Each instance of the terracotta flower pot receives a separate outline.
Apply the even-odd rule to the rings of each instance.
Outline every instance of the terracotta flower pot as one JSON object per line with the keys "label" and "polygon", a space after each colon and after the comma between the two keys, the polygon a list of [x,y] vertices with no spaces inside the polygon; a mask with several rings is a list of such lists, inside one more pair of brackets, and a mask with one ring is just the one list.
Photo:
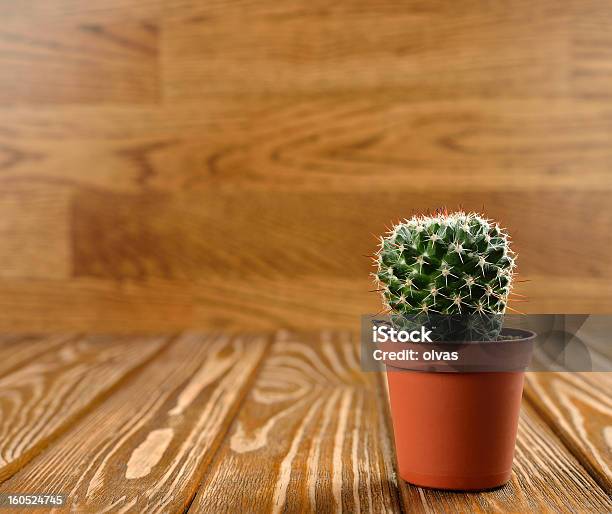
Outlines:
{"label": "terracotta flower pot", "polygon": [[533,332],[520,331],[521,340],[487,343],[494,345],[510,345],[523,342],[528,354],[523,349],[523,366],[517,371],[463,372],[451,367],[437,367],[438,371],[416,371],[387,365],[391,410],[400,477],[410,483],[426,487],[457,490],[482,490],[502,485],[510,479],[523,385],[524,371],[531,355]]}

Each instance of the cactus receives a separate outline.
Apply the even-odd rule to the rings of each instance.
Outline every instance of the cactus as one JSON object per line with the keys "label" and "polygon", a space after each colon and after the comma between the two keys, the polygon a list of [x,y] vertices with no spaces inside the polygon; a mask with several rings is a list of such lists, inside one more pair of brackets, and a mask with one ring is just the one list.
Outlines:
{"label": "cactus", "polygon": [[449,214],[441,212],[433,215],[415,216],[396,225],[380,240],[380,246],[375,256],[377,271],[374,276],[385,307],[394,325],[400,328],[409,328],[418,323],[433,327],[437,340],[494,340],[499,336],[512,287],[516,257],[510,246],[509,236],[499,225],[475,213],[456,212]]}

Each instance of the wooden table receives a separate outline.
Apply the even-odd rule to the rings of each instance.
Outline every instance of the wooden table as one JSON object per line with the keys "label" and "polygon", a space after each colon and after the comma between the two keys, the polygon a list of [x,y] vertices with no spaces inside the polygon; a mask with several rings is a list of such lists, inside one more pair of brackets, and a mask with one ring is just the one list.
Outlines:
{"label": "wooden table", "polygon": [[519,429],[513,478],[509,484],[494,491],[471,494],[442,492],[410,486],[397,479],[384,381],[378,374],[360,372],[357,338],[349,333],[296,334],[283,331],[270,335],[185,334],[166,336],[7,335],[0,338],[0,493],[25,492],[65,494],[72,510],[96,512],[180,512],[186,509],[195,512],[327,512],[344,510],[349,512],[534,511],[611,512],[612,374],[529,374]]}

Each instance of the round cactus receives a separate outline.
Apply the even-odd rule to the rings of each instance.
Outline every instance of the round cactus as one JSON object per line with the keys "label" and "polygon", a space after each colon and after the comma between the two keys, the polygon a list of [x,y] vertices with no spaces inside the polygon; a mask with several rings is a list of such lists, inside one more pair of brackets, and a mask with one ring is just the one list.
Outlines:
{"label": "round cactus", "polygon": [[415,216],[396,225],[384,236],[380,238],[380,246],[376,254],[377,271],[375,277],[385,307],[391,315],[394,324],[403,326],[417,322],[422,324],[424,319],[436,325],[434,332],[439,340],[493,340],[499,335],[512,286],[516,256],[510,248],[509,236],[499,225],[475,213],[456,212],[451,214],[441,213],[429,216]]}

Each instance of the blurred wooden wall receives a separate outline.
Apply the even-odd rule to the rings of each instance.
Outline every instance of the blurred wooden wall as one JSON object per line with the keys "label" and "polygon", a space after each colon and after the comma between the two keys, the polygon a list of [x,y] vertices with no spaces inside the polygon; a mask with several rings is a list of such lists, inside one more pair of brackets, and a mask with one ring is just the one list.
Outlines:
{"label": "blurred wooden wall", "polygon": [[603,0],[429,1],[357,0],[336,3],[319,0],[255,1],[137,0],[0,0],[0,330],[166,330],[187,327],[355,327],[360,314],[379,310],[379,300],[370,288],[368,258],[383,227],[416,211],[443,206],[483,210],[513,233],[528,303],[515,306],[525,312],[611,312],[612,299],[612,3]]}

